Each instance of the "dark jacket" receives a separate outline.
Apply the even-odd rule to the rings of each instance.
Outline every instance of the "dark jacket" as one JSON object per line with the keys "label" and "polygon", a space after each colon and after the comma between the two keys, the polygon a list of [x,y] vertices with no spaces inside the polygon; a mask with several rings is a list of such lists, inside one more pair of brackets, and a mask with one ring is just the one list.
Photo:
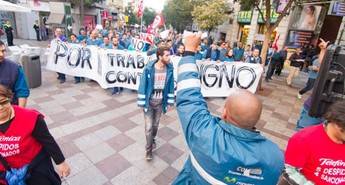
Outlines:
{"label": "dark jacket", "polygon": [[301,67],[304,63],[301,61],[299,60],[302,60],[302,56],[297,54],[298,53],[294,53],[290,56],[289,61],[290,59],[290,66],[297,67]]}

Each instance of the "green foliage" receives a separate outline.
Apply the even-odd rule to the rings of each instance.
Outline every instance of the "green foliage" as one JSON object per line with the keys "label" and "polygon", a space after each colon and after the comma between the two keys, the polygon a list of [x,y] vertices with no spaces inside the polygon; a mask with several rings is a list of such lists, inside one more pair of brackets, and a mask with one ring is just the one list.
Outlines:
{"label": "green foliage", "polygon": [[[87,7],[91,7],[93,3],[101,2],[101,0],[84,0],[84,6]],[[82,0],[71,0],[71,2],[73,5],[80,6],[80,1]]]}
{"label": "green foliage", "polygon": [[185,0],[168,0],[168,2],[165,6],[163,10],[163,14],[167,25],[171,25],[180,32],[182,32],[186,27],[187,26],[191,26],[193,22],[191,11],[192,12],[194,8],[193,1]]}
{"label": "green foliage", "polygon": [[206,1],[206,2],[196,6],[195,7],[192,13],[193,17],[193,20],[197,23],[199,28],[203,30],[207,30],[210,31],[212,30],[223,23],[227,17],[226,10],[227,12],[227,4],[225,0],[214,0],[210,1]]}
{"label": "green foliage", "polygon": [[156,15],[156,11],[154,9],[150,8],[146,8],[144,9],[143,18],[143,24],[147,26],[152,23],[152,22],[154,19]]}
{"label": "green foliage", "polygon": [[253,9],[255,0],[240,0],[241,8],[242,11],[248,11]]}
{"label": "green foliage", "polygon": [[133,7],[129,5],[130,6],[126,6],[125,11],[125,16],[128,16],[128,22],[127,24],[129,25],[140,24],[140,20],[137,19],[137,16],[135,12],[134,11]]}

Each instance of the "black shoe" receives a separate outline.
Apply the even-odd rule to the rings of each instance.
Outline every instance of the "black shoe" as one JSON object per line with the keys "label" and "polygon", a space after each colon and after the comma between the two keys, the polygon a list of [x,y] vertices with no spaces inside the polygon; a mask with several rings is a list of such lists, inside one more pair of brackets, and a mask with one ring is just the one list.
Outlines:
{"label": "black shoe", "polygon": [[60,79],[60,84],[66,83],[64,82],[67,80],[63,79]]}
{"label": "black shoe", "polygon": [[146,156],[145,157],[147,161],[151,161],[153,159],[153,155],[151,150],[147,151],[146,152]]}

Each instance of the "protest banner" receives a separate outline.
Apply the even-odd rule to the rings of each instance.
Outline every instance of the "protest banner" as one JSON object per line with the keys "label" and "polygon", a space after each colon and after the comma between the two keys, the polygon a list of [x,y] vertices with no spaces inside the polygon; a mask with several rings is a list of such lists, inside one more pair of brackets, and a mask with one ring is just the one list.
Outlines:
{"label": "protest banner", "polygon": [[[69,75],[89,78],[96,81],[103,88],[122,87],[130,89],[137,90],[140,82],[140,78],[145,66],[152,58],[147,56],[144,52],[129,51],[108,49],[103,49],[93,46],[88,46],[84,47],[80,45],[66,43],[58,41],[53,41],[50,50],[50,54],[48,58],[47,69]],[[262,67],[258,64],[253,64],[238,62],[229,62],[197,61],[197,65],[199,72],[202,92],[205,97],[227,97],[232,90],[241,88],[246,89],[254,93],[256,90],[262,71]],[[181,57],[172,56],[171,61],[174,66],[174,73],[175,81],[177,81],[177,65]]]}
{"label": "protest banner", "polygon": [[132,46],[134,50],[144,52],[148,51],[150,47],[150,43],[145,41],[145,40],[133,38],[131,43],[131,47]]}

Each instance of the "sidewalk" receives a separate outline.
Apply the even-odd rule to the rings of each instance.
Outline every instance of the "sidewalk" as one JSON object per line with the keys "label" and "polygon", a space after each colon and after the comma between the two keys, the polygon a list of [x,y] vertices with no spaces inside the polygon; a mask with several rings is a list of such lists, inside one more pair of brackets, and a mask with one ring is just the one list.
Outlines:
{"label": "sidewalk", "polygon": [[30,46],[45,48],[47,47],[50,42],[50,40],[44,41],[31,40],[19,39],[14,39],[14,44],[19,46],[25,44],[26,44]]}

